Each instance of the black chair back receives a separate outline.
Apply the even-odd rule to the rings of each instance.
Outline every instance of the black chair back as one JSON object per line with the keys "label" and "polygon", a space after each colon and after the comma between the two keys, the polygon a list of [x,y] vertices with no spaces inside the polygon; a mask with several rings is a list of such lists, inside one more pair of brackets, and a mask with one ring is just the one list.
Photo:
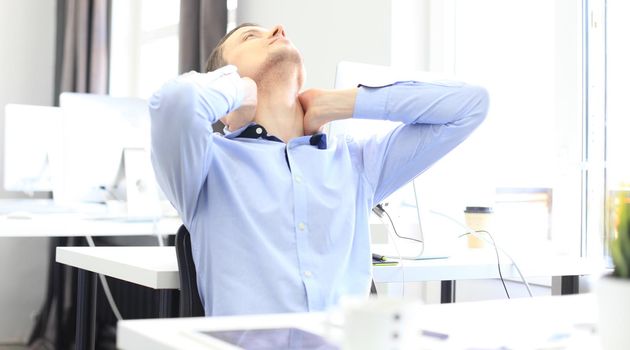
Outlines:
{"label": "black chair back", "polygon": [[179,270],[180,290],[180,306],[179,311],[180,317],[191,317],[204,316],[205,314],[198,291],[196,274],[196,270],[192,255],[191,246],[190,234],[183,224],[177,232],[175,246]]}

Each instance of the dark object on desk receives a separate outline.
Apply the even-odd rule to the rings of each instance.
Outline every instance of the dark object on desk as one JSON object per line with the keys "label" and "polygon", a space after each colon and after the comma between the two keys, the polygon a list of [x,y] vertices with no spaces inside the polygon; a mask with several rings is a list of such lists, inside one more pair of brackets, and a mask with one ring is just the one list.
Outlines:
{"label": "dark object on desk", "polygon": [[386,261],[386,257],[383,255],[378,254],[376,253],[372,253],[373,264],[375,262],[377,262]]}
{"label": "dark object on desk", "polygon": [[372,265],[375,266],[391,266],[396,265],[399,263],[396,261],[392,261],[388,260],[385,256],[379,254],[373,253],[372,254]]}
{"label": "dark object on desk", "polygon": [[177,259],[179,269],[180,291],[180,298],[179,317],[190,317],[205,316],[204,309],[198,291],[196,275],[196,268],[192,257],[190,233],[183,224],[177,232],[175,244]]}

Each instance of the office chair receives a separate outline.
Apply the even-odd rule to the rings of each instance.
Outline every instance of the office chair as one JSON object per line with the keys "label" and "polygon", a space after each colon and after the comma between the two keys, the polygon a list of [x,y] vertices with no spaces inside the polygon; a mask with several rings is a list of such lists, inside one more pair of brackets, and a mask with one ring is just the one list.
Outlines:
{"label": "office chair", "polygon": [[183,224],[177,232],[175,246],[179,271],[180,289],[180,302],[179,313],[180,317],[190,317],[205,316],[204,309],[198,291],[196,275],[196,270],[192,256],[190,234]]}

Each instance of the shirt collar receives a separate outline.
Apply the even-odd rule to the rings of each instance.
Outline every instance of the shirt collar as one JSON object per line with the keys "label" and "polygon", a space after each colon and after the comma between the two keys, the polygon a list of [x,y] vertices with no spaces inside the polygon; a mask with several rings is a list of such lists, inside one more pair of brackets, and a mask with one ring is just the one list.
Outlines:
{"label": "shirt collar", "polygon": [[[283,143],[283,141],[277,137],[272,135],[269,135],[266,129],[262,125],[255,123],[250,123],[249,125],[245,126],[234,131],[229,131],[227,127],[224,129],[225,137],[230,139],[235,138],[245,138],[256,139],[260,138],[271,141],[279,142]],[[326,134],[322,133],[318,133],[311,136],[309,140],[309,145],[315,146],[319,149],[327,149],[327,141]]]}

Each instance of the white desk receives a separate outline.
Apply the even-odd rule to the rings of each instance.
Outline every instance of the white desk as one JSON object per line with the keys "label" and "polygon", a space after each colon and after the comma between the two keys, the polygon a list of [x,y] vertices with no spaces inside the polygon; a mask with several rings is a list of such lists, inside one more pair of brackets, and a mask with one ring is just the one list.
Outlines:
{"label": "white desk", "polygon": [[114,218],[108,219],[104,208],[94,209],[94,206],[86,206],[84,211],[74,211],[57,207],[51,200],[0,200],[0,237],[69,237],[92,236],[145,236],[158,234],[162,235],[175,234],[181,223],[181,219],[174,217],[165,217],[154,222],[150,221],[134,221],[121,218]]}
{"label": "white desk", "polygon": [[[179,288],[179,271],[174,247],[57,247],[56,261],[79,269],[79,287],[77,307],[93,311],[95,307],[96,277],[95,272],[156,289],[162,290]],[[449,259],[408,261],[398,266],[374,266],[374,282],[402,282],[402,268],[405,271],[404,281],[409,282],[440,280],[446,283],[459,279],[479,279],[496,278],[498,275],[496,263],[492,256],[480,251],[473,251]],[[588,259],[561,257],[544,258],[536,257],[530,263],[521,261],[521,270],[527,276],[560,276],[570,278],[576,285],[563,290],[563,294],[577,293],[577,279],[578,275],[601,273],[603,266]],[[77,320],[77,324],[82,330],[77,332],[77,337],[93,328],[94,313],[89,313]],[[505,262],[503,268],[506,276],[515,277],[516,273],[512,264]],[[164,293],[161,302],[161,315],[167,315],[168,295]],[[449,298],[443,298],[443,302],[450,302]]]}
{"label": "white desk", "polygon": [[[492,248],[486,249],[471,249],[460,252],[446,259],[418,260],[404,260],[402,264],[391,266],[380,266],[374,269],[373,275],[376,282],[385,282],[390,283],[407,281],[411,282],[441,280],[461,280],[499,278],[496,256]],[[604,267],[603,261],[584,258],[564,256],[546,256],[533,253],[530,257],[516,260],[522,273],[527,277],[570,276],[595,274],[603,271]],[[504,278],[511,278],[520,279],[516,269],[510,260],[504,256],[500,256],[501,268]]]}
{"label": "white desk", "polygon": [[[56,261],[79,269],[102,274],[156,289],[179,289],[179,276],[175,247],[57,247]],[[446,259],[407,261],[398,266],[374,266],[373,271],[374,281],[378,283],[397,283],[404,282],[444,281],[498,278],[496,261],[490,253],[481,251],[471,251]],[[521,270],[526,277],[547,276],[561,276],[567,278],[602,273],[604,267],[602,263],[593,259],[565,257],[537,257],[519,262]],[[505,278],[519,278],[514,265],[504,258],[502,262],[502,271]],[[563,294],[577,294],[577,286],[563,287]]]}
{"label": "white desk", "polygon": [[[578,349],[601,350],[598,337],[591,330],[597,319],[595,295],[584,295],[544,297],[449,304],[426,305],[417,307],[418,322],[417,329],[443,333],[449,335],[447,340],[436,340],[418,336],[418,349],[446,349],[453,350],[471,348],[497,349],[506,345],[512,348],[532,349],[551,338],[560,335],[569,335],[560,340],[564,346],[543,348]],[[124,350],[148,349],[163,350],[185,349],[192,350],[209,348],[207,344],[192,335],[196,331],[201,331],[259,328],[298,327],[314,333],[338,339],[338,335],[327,333],[325,322],[327,316],[321,312],[309,314],[291,314],[226,317],[137,320],[122,321],[118,323],[117,348]]]}
{"label": "white desk", "polygon": [[[56,261],[86,271],[102,274],[156,289],[179,289],[179,271],[174,247],[57,247]],[[378,283],[395,283],[406,282],[442,281],[442,303],[452,302],[452,281],[470,279],[489,279],[498,277],[496,261],[488,251],[477,251],[473,250],[445,259],[408,261],[396,266],[375,266],[373,270],[374,281]],[[578,279],[580,275],[600,274],[604,268],[601,262],[583,258],[559,257],[535,257],[526,261],[519,261],[522,273],[527,277],[546,276],[562,276],[561,294],[575,294],[579,291]],[[518,275],[513,265],[505,257],[502,261],[503,276],[507,278],[517,278]],[[165,308],[162,314],[169,314]],[[166,307],[166,300],[161,304]]]}
{"label": "white desk", "polygon": [[56,262],[78,268],[77,295],[77,302],[76,339],[77,349],[94,349],[95,333],[96,301],[96,273],[116,278],[151,288],[160,290],[160,317],[171,316],[170,307],[170,295],[169,290],[179,288],[179,275],[177,261],[174,247],[56,247]]}
{"label": "white desk", "polygon": [[102,274],[151,288],[156,289],[179,289],[179,277],[178,266],[174,247],[57,247],[56,262],[80,269]]}
{"label": "white desk", "polygon": [[0,237],[69,237],[92,236],[134,236],[159,234],[164,235],[176,233],[182,221],[177,218],[163,218],[154,223],[149,221],[140,221],[136,222],[119,219],[110,220],[102,219],[88,219],[85,215],[77,213],[58,213],[54,214],[33,214],[26,218],[8,218],[4,215],[0,216]]}
{"label": "white desk", "polygon": [[[120,219],[106,219],[106,208],[102,205],[94,205],[82,207],[80,211],[74,211],[69,208],[61,208],[55,205],[52,200],[25,200],[4,199],[0,201],[0,238],[53,237],[113,236],[146,236],[175,234],[181,223],[180,219],[171,217],[161,219],[156,222],[146,221],[132,221]],[[44,316],[38,322],[35,329],[42,329],[48,321],[45,315],[50,315],[50,311],[53,307],[59,310],[64,308],[65,292],[64,273],[62,265],[54,263],[53,252],[50,259],[51,267],[47,289],[47,297],[39,314]],[[56,337],[57,342],[56,347],[61,347],[60,343],[63,326],[61,322],[57,322]],[[57,239],[50,243],[52,247],[57,244]]]}
{"label": "white desk", "polygon": [[[441,281],[441,303],[453,302],[454,296],[453,281],[462,280],[499,278],[496,256],[492,247],[482,249],[468,249],[461,251],[447,259],[421,260],[404,260],[401,265],[393,266],[382,266],[373,270],[374,282],[394,283],[428,281]],[[515,259],[525,277],[560,277],[560,294],[577,294],[579,290],[579,275],[600,275],[606,268],[603,260],[575,257],[540,254],[533,254],[527,257]],[[503,278],[520,280],[520,277],[514,265],[506,256],[501,255],[500,259]]]}

